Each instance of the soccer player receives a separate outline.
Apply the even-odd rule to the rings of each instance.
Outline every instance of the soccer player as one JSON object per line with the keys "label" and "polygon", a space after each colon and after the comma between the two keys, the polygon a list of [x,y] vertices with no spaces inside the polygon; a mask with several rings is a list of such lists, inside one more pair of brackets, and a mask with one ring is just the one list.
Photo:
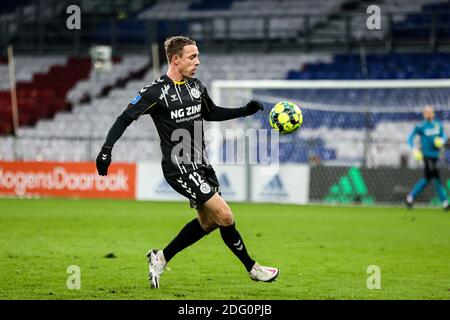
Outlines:
{"label": "soccer player", "polygon": [[164,44],[168,65],[168,71],[140,90],[109,130],[106,139],[96,160],[97,170],[100,175],[107,175],[107,169],[111,162],[113,146],[130,124],[144,115],[151,115],[161,141],[162,159],[162,168],[165,179],[174,190],[190,200],[191,207],[196,209],[198,216],[185,225],[176,237],[162,250],[151,249],[147,254],[149,265],[149,280],[152,288],[159,288],[160,277],[169,261],[179,252],[218,228],[225,243],[243,264],[252,280],[267,282],[275,280],[280,272],[277,268],[261,266],[250,257],[240,234],[237,229],[233,213],[225,200],[221,197],[218,180],[214,170],[208,160],[205,150],[203,121],[221,121],[253,115],[264,108],[259,102],[252,100],[242,107],[236,108],[223,108],[215,105],[209,96],[206,88],[199,80],[193,77],[200,63],[198,49],[194,40],[179,35],[167,39]]}
{"label": "soccer player", "polygon": [[[445,144],[447,137],[444,132],[443,127],[441,122],[435,119],[435,115],[433,107],[429,105],[424,107],[423,112],[424,121],[416,125],[416,126],[408,137],[408,145],[416,159],[424,161],[424,177],[418,181],[409,194],[407,195],[406,202],[407,207],[411,209],[415,200],[425,188],[430,181],[434,179],[434,185],[445,210],[449,210],[450,209],[448,200],[443,186],[441,182],[437,165],[440,154],[440,150]],[[416,135],[419,135],[421,139],[421,145],[420,149],[414,147],[414,139]]]}

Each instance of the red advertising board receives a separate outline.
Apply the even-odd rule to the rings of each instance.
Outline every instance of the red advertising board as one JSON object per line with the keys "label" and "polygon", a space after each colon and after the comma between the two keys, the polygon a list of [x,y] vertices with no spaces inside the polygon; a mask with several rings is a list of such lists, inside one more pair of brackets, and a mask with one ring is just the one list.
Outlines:
{"label": "red advertising board", "polygon": [[113,163],[109,168],[107,176],[99,176],[96,169],[94,162],[4,162],[0,161],[0,195],[29,197],[34,196],[65,197],[88,198],[110,198],[135,199],[136,179],[136,165],[133,163]]}

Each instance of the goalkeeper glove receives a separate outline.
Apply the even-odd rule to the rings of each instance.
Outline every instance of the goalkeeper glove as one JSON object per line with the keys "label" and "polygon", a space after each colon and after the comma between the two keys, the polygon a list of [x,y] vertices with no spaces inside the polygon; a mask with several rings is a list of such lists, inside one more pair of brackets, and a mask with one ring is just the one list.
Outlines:
{"label": "goalkeeper glove", "polygon": [[415,159],[419,161],[423,159],[423,154],[420,150],[416,149],[413,150],[413,155]]}
{"label": "goalkeeper glove", "polygon": [[439,149],[443,147],[444,143],[444,139],[440,137],[436,137],[434,140],[434,143],[435,147]]}
{"label": "goalkeeper glove", "polygon": [[103,146],[100,152],[97,157],[96,161],[96,165],[98,173],[101,176],[106,176],[108,171],[108,168],[111,162],[111,154],[112,148],[104,146]]}
{"label": "goalkeeper glove", "polygon": [[255,100],[251,100],[251,101],[247,103],[244,107],[244,116],[247,116],[252,115],[259,111],[260,110],[264,110],[264,109],[263,105],[259,102]]}

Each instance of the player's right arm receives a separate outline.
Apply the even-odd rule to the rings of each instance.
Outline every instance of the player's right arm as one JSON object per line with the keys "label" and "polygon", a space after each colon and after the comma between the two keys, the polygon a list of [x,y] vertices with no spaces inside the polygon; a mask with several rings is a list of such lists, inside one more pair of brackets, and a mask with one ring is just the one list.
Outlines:
{"label": "player's right arm", "polygon": [[112,150],[114,145],[123,134],[127,128],[133,121],[138,119],[141,115],[150,113],[150,111],[156,104],[148,93],[144,92],[148,89],[143,88],[138,94],[130,103],[126,109],[118,116],[108,132],[106,139],[96,159],[96,166],[99,175],[106,176],[110,164],[112,159]]}
{"label": "player's right arm", "polygon": [[407,141],[409,149],[412,150],[414,149],[414,141],[416,134],[417,136],[418,130],[418,125],[416,125],[413,130],[408,137]]}
{"label": "player's right arm", "polygon": [[419,125],[416,125],[415,127],[408,137],[407,142],[408,146],[410,150],[413,154],[414,158],[418,159],[416,160],[421,160],[423,156],[422,152],[417,148],[415,148],[414,144],[414,140],[416,136],[419,132]]}

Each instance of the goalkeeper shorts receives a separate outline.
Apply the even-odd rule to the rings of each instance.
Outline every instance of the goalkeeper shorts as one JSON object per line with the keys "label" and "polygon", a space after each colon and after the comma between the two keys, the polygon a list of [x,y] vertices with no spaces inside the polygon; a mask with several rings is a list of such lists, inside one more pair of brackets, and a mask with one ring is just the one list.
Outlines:
{"label": "goalkeeper shorts", "polygon": [[439,179],[440,179],[440,177],[439,172],[437,167],[438,159],[436,158],[425,157],[424,160],[424,174],[425,178],[429,180],[434,178]]}

